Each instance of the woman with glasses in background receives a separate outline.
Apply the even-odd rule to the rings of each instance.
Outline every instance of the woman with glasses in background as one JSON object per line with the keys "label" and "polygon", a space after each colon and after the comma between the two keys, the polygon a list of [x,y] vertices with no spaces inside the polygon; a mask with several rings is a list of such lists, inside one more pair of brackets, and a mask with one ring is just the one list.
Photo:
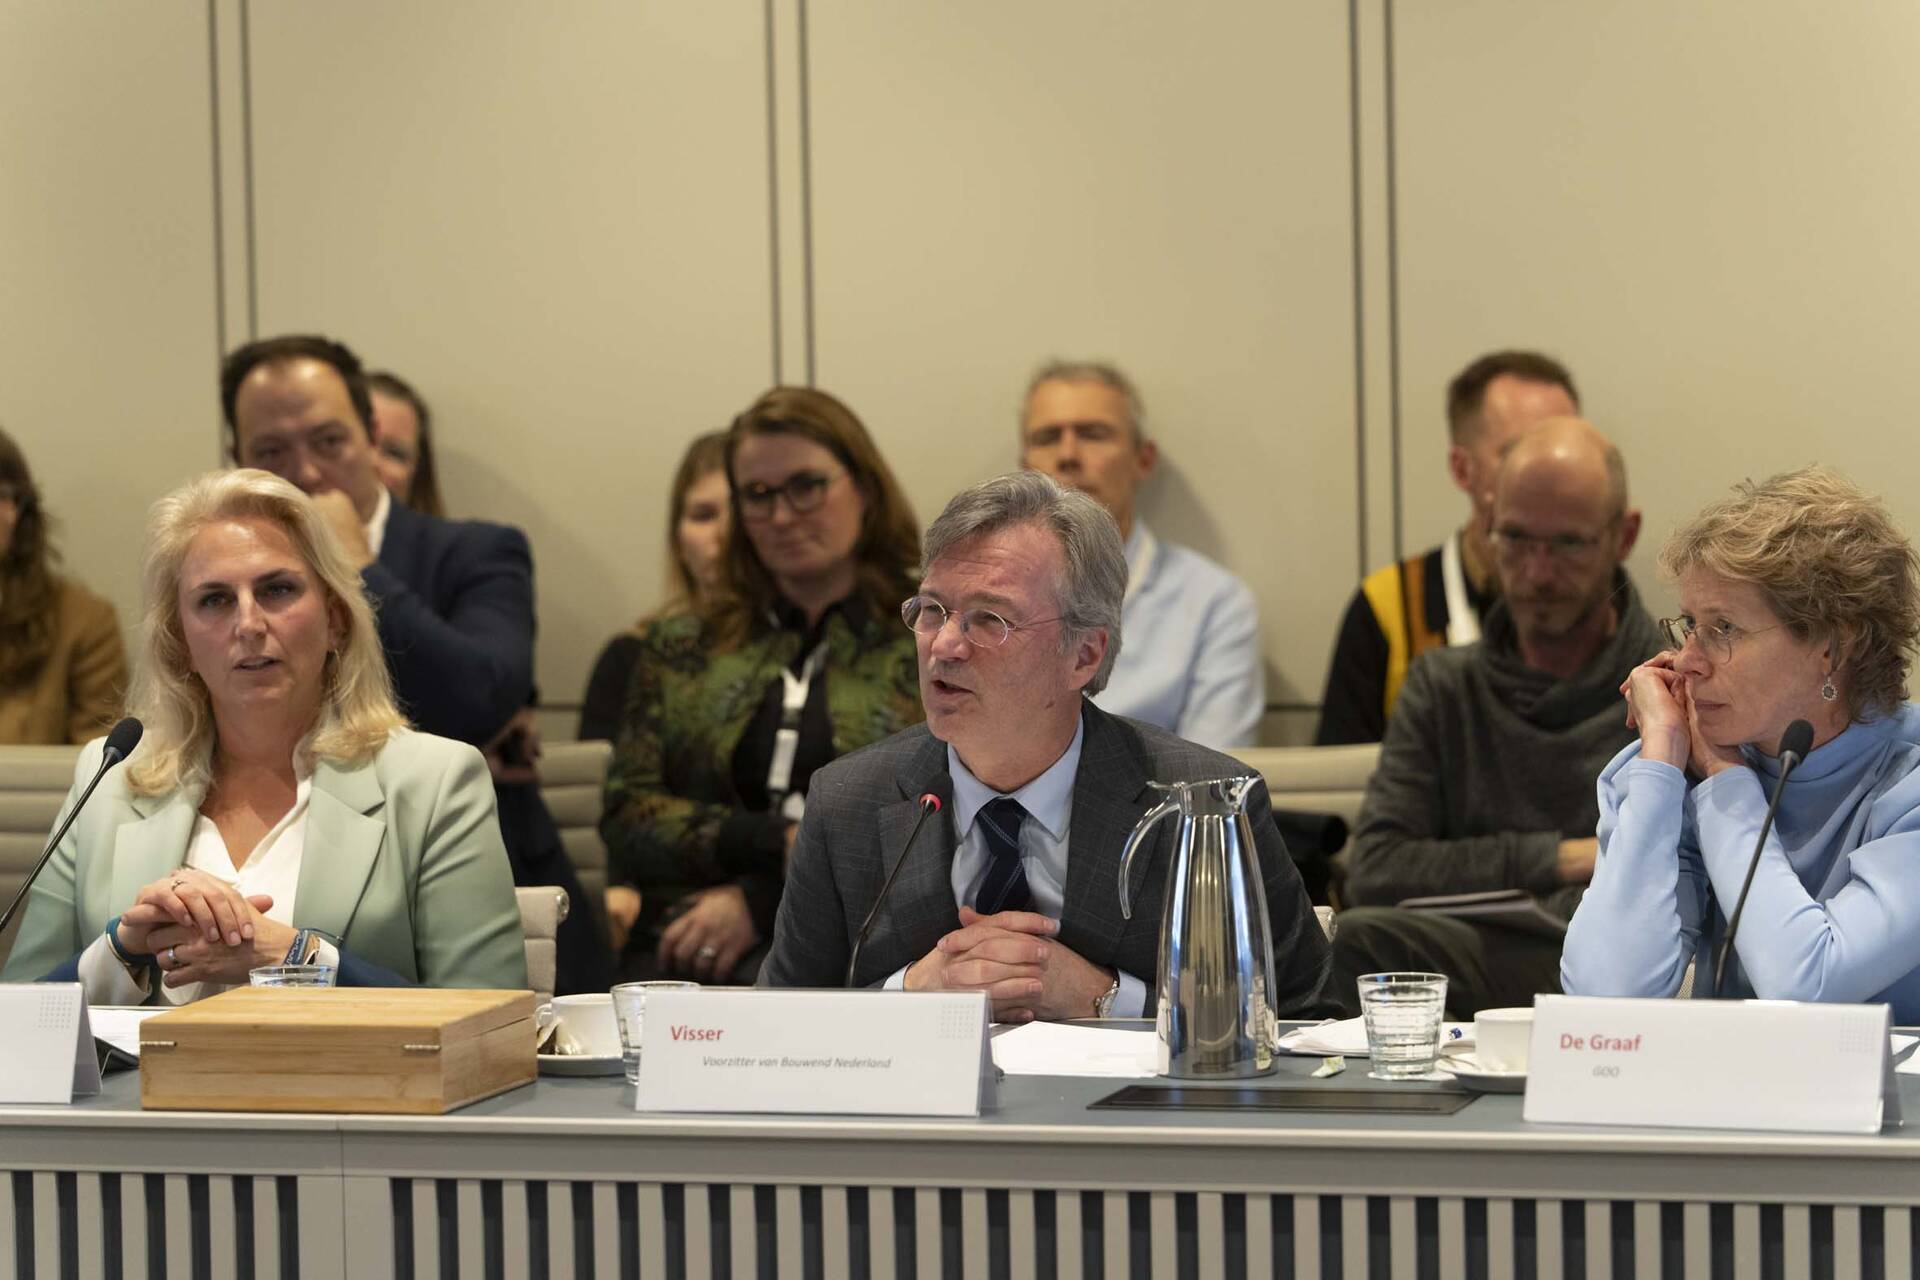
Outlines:
{"label": "woman with glasses in background", "polygon": [[49,542],[49,520],[21,450],[5,432],[0,430],[0,744],[79,744],[104,732],[117,718],[127,681],[126,663],[117,618],[109,602],[52,569],[57,557]]}
{"label": "woman with glasses in background", "polygon": [[[1676,532],[1661,553],[1661,569],[1678,582],[1681,615],[1664,623],[1673,648],[1634,669],[1622,688],[1628,721],[1641,735],[1600,776],[1599,862],[1564,944],[1562,979],[1569,994],[1674,996],[1692,963],[1694,995],[1891,1004],[1896,1023],[1920,1018],[1920,709],[1906,701],[1907,674],[1920,628],[1915,552],[1884,506],[1832,471],[1814,467],[1743,485]],[[1811,749],[1787,781],[1746,898],[1722,990],[1713,991],[1716,953],[1739,898],[1780,767],[1781,737],[1795,720],[1812,726]]]}
{"label": "woman with glasses in background", "polygon": [[832,396],[805,388],[779,387],[767,392],[735,420],[725,438],[725,461],[735,520],[714,582],[693,612],[654,620],[639,650],[608,781],[601,832],[608,851],[610,884],[632,886],[641,904],[621,962],[626,978],[672,975],[707,981],[750,982],[768,943],[810,775],[834,758],[921,720],[913,638],[896,620],[900,601],[912,592],[919,551],[918,526],[901,490],[857,416]]}

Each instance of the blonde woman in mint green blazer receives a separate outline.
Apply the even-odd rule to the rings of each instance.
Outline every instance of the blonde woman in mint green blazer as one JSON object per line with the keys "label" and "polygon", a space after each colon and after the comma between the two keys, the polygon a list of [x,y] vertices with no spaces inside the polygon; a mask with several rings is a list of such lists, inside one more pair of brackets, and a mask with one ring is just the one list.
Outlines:
{"label": "blonde woman in mint green blazer", "polygon": [[[383,653],[354,565],[310,498],[263,471],[235,471],[205,476],[155,504],[149,531],[142,651],[131,705],[147,729],[131,760],[109,772],[36,881],[4,979],[78,979],[96,1003],[178,1003],[246,983],[249,969],[290,957],[334,962],[340,984],[524,988],[526,979],[519,917],[488,769],[473,747],[409,730],[393,702]],[[99,765],[100,741],[81,752],[69,806]],[[294,396],[292,419],[328,411]]]}

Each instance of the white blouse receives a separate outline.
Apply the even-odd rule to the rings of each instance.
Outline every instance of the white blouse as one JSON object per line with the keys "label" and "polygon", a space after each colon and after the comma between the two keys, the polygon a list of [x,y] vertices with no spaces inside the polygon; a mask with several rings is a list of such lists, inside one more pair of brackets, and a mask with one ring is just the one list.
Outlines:
{"label": "white blouse", "polygon": [[[232,884],[242,896],[270,895],[274,901],[264,915],[277,922],[291,926],[305,845],[305,829],[311,791],[311,771],[296,763],[297,788],[294,803],[236,869],[231,853],[213,820],[199,814],[190,837],[184,865]],[[197,982],[174,988],[150,980],[152,971],[142,968],[137,979],[121,962],[102,932],[85,950],[77,964],[88,1002],[95,1005],[184,1004],[225,991],[236,984]],[[315,962],[338,964],[337,950],[323,942]]]}

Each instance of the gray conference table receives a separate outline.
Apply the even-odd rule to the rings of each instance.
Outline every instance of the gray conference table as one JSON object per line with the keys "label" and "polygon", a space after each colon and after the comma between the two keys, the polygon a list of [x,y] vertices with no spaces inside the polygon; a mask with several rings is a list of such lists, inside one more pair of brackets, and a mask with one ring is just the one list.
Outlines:
{"label": "gray conference table", "polygon": [[[136,1076],[111,1076],[102,1095],[65,1107],[0,1107],[0,1229],[0,1276],[429,1277],[1267,1276],[1763,1277],[1912,1275],[1920,1185],[1920,1078],[1899,1077],[1912,1128],[1863,1137],[1541,1127],[1522,1122],[1519,1096],[1480,1096],[1453,1115],[1089,1111],[1125,1080],[1009,1077],[992,1114],[963,1121],[637,1115],[622,1079],[547,1079],[441,1118],[140,1112]],[[1371,1082],[1361,1061],[1328,1082],[1306,1076],[1318,1060],[1288,1059],[1263,1088],[1450,1089],[1454,1086]]]}

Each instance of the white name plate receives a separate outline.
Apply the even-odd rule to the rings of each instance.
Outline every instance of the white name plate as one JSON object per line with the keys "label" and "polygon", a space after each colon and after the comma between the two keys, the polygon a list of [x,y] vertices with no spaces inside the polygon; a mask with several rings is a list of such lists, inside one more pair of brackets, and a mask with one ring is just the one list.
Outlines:
{"label": "white name plate", "polygon": [[0,985],[0,1104],[68,1104],[77,1095],[97,1094],[102,1086],[82,987],[79,983],[26,983]]}
{"label": "white name plate", "polygon": [[1890,1011],[1886,1005],[1813,1004],[1781,1001],[1733,1001],[1542,996],[1536,999],[1523,1115],[1530,1122],[1822,1132],[1872,1133],[1901,1120],[1890,1055]]}
{"label": "white name plate", "polygon": [[992,1103],[994,1075],[987,1042],[988,1000],[983,992],[927,992],[739,989],[713,989],[650,992],[643,1013],[641,1071],[634,1104],[639,1111],[973,1116]]}

